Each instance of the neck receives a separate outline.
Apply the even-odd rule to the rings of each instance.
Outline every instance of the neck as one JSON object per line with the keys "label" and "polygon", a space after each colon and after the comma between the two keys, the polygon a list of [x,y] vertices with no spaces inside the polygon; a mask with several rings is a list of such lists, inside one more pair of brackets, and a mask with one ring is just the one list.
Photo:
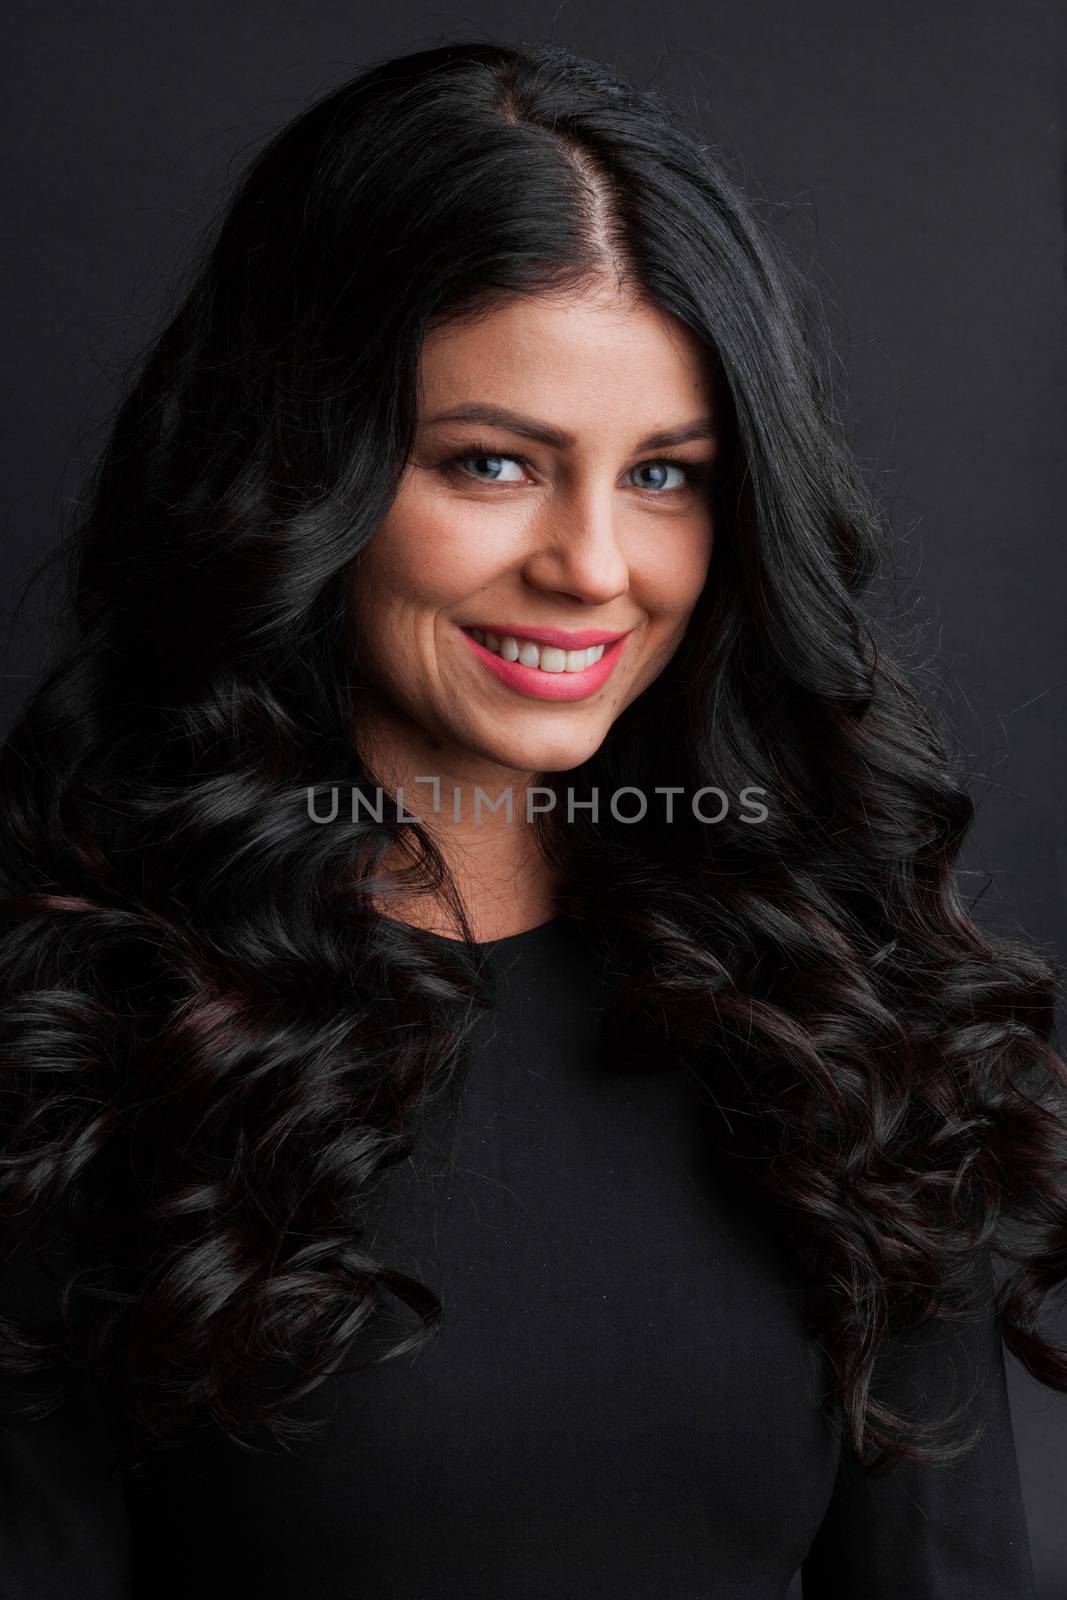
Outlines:
{"label": "neck", "polygon": [[[403,801],[403,814],[417,818],[432,838],[452,874],[476,941],[505,937],[549,920],[556,912],[557,875],[538,849],[533,826],[527,819],[527,792],[541,780],[538,774],[508,768],[469,751],[447,746],[402,716],[373,693],[360,694],[356,740],[363,764],[388,801]],[[377,909],[396,919],[454,938],[460,933],[451,909],[438,898],[400,888],[374,901]],[[378,870],[388,873],[411,863],[402,847],[390,847]],[[511,814],[505,804],[491,808],[510,789]]]}

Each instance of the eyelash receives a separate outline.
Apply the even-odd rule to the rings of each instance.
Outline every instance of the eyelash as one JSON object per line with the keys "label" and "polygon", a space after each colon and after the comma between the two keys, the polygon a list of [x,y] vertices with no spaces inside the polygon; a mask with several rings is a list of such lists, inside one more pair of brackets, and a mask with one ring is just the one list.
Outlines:
{"label": "eyelash", "polygon": [[[489,483],[491,480],[480,480],[463,470],[463,464],[470,459],[482,456],[497,459],[514,461],[530,471],[530,464],[527,458],[513,452],[504,452],[483,441],[472,441],[463,449],[449,456],[441,465],[449,477],[471,483]],[[706,481],[710,477],[711,467],[710,463],[695,463],[668,456],[657,456],[638,463],[630,471],[649,465],[667,465],[676,467],[684,472],[688,480],[687,485],[672,489],[647,489],[637,491],[653,498],[666,499],[685,493]]]}

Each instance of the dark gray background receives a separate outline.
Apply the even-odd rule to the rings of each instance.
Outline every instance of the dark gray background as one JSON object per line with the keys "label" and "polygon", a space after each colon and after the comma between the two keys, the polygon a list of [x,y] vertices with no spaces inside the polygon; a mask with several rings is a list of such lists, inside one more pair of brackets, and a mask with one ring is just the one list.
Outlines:
{"label": "dark gray background", "polygon": [[[902,585],[927,690],[948,719],[969,768],[979,809],[964,880],[986,925],[1028,936],[1059,960],[1067,946],[1064,897],[1066,851],[1058,825],[1065,775],[1064,539],[1065,531],[1064,149],[1067,13],[1049,0],[964,4],[898,1],[891,7],[832,0],[695,4],[690,0],[570,0],[554,9],[515,0],[437,12],[400,0],[385,6],[187,3],[179,7],[143,0],[137,5],[22,5],[9,15],[6,85],[7,351],[5,592],[11,602],[35,561],[52,547],[99,443],[125,374],[159,325],[193,242],[216,213],[233,175],[272,130],[374,57],[475,35],[559,38],[669,92],[713,141],[732,151],[819,283],[842,358],[841,391],[856,448],[890,504],[901,545]],[[1067,1598],[1067,1400],[1037,1384],[1009,1357],[1009,1377],[1023,1483],[1042,1600]],[[44,593],[3,634],[1,713],[6,727],[48,648]]]}

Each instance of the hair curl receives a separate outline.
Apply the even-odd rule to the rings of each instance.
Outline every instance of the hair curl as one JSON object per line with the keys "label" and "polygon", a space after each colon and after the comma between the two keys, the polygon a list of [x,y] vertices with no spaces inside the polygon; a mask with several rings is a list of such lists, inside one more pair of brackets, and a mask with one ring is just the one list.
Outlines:
{"label": "hair curl", "polygon": [[[603,1036],[620,1068],[684,1063],[704,1083],[721,1156],[745,1164],[781,1203],[812,1289],[810,1311],[859,1460],[949,1460],[960,1450],[878,1402],[870,1386],[879,1349],[896,1328],[966,1314],[977,1268],[997,1252],[1017,1262],[995,1306],[1005,1342],[1041,1382],[1067,1389],[1067,1354],[1038,1332],[1041,1302],[1065,1277],[1064,1068],[1052,1050],[1055,973],[1043,956],[981,932],[961,904],[953,869],[974,809],[936,728],[863,607],[887,543],[886,519],[843,441],[821,308],[750,200],[664,99],[559,46],[476,42],[421,51],[374,65],[296,118],[253,161],[116,417],[84,511],[67,537],[68,632],[0,754],[4,898],[0,906],[0,1206],[5,1261],[60,1242],[60,1318],[0,1318],[0,1366],[20,1415],[50,1407],[56,1358],[89,1364],[115,1388],[131,1440],[174,1440],[196,1425],[285,1444],[302,1432],[293,1403],[334,1375],[385,1291],[408,1301],[430,1337],[441,1315],[438,1296],[360,1249],[362,1203],[412,1146],[417,1109],[463,1068],[470,1021],[485,1000],[467,944],[445,951],[375,908],[401,880],[464,910],[430,832],[397,816],[343,828],[309,826],[308,796],[375,783],[352,738],[357,712],[345,635],[345,588],[393,497],[414,436],[418,355],[426,332],[517,296],[577,291],[609,275],[703,340],[722,378],[726,443],[716,480],[713,572],[678,653],[567,784],[576,789],[763,786],[775,799],[764,825],[545,814],[538,837],[564,879],[563,903],[604,946],[620,987]],[[388,850],[406,851],[404,874],[383,870]]]}

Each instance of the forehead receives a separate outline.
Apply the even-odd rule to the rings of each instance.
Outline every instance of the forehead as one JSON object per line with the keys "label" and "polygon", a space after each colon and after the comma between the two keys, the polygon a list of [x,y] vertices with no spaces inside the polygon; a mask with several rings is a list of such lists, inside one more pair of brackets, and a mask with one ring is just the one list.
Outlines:
{"label": "forehead", "polygon": [[625,413],[631,423],[677,421],[696,404],[714,406],[713,359],[709,348],[671,314],[632,298],[603,293],[585,295],[512,297],[477,318],[432,330],[424,342],[420,365],[420,411],[423,416],[452,404],[473,400],[524,407],[564,426],[590,420],[599,412],[603,421]]}

